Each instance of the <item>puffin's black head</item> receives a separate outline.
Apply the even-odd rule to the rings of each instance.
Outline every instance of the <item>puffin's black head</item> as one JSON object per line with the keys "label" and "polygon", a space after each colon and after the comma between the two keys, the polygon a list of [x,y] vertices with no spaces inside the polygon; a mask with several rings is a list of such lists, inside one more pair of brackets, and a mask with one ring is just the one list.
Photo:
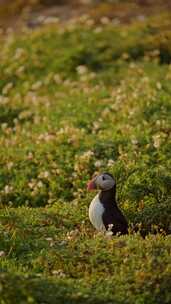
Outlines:
{"label": "puffin's black head", "polygon": [[95,176],[92,180],[88,182],[87,186],[87,190],[92,191],[90,190],[99,189],[103,191],[107,191],[111,189],[115,186],[115,181],[113,176],[111,175],[113,174],[107,173],[106,172]]}

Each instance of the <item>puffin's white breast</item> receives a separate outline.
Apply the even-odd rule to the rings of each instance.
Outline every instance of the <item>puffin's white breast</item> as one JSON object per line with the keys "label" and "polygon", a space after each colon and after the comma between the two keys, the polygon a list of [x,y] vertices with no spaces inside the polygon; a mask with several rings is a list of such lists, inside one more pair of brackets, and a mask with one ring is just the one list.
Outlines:
{"label": "puffin's white breast", "polygon": [[102,216],[105,210],[102,204],[99,199],[99,195],[97,194],[92,201],[89,207],[89,217],[90,221],[95,228],[100,231],[105,230],[105,227],[103,223]]}

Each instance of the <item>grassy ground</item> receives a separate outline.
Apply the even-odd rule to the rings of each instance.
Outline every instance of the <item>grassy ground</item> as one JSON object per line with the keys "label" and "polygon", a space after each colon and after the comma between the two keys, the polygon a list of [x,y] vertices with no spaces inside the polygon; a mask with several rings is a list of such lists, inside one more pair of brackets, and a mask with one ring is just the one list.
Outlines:
{"label": "grassy ground", "polygon": [[[115,25],[103,18],[100,24],[94,24],[92,19],[85,17],[65,25],[49,25],[33,31],[26,31],[18,36],[10,32],[5,37],[1,37],[0,122],[0,202],[1,206],[0,217],[1,221],[0,258],[1,267],[0,278],[1,303],[145,303],[171,303],[170,286],[171,280],[170,239],[171,157],[170,153],[171,147],[171,67],[171,48],[170,15],[166,14],[127,25]],[[121,237],[108,238],[95,232],[88,219],[87,210],[93,195],[86,192],[86,183],[94,172],[104,170],[113,173],[117,181],[117,195],[118,203],[132,226],[138,224],[147,236],[144,240],[137,234]]]}

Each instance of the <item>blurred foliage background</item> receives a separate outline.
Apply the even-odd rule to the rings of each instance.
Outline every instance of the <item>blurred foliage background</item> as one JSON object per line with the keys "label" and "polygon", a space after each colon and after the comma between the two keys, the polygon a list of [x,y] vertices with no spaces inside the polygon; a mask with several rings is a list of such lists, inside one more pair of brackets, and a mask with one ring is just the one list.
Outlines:
{"label": "blurred foliage background", "polygon": [[25,20],[34,18],[36,14],[42,14],[56,16],[60,19],[67,19],[73,17],[78,16],[82,14],[87,13],[97,20],[102,16],[106,16],[110,18],[114,18],[116,16],[121,18],[123,22],[127,22],[138,15],[153,15],[156,13],[164,11],[171,9],[171,2],[168,0],[163,1],[161,0],[105,0],[40,0],[0,0],[0,26],[6,27],[8,26],[13,27],[17,27],[19,21],[19,28],[20,26],[21,19]]}

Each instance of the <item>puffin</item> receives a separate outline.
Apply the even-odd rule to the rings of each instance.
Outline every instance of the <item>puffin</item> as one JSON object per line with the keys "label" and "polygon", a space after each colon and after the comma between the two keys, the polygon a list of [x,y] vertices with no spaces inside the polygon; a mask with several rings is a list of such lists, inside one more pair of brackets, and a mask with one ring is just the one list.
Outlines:
{"label": "puffin", "polygon": [[105,172],[94,176],[94,178],[88,182],[87,187],[87,191],[97,190],[101,190],[94,198],[91,202],[89,208],[89,217],[90,221],[95,228],[99,231],[111,231],[111,235],[122,235],[128,233],[128,223],[126,219],[117,205],[116,198],[116,183],[114,178],[112,174]]}

